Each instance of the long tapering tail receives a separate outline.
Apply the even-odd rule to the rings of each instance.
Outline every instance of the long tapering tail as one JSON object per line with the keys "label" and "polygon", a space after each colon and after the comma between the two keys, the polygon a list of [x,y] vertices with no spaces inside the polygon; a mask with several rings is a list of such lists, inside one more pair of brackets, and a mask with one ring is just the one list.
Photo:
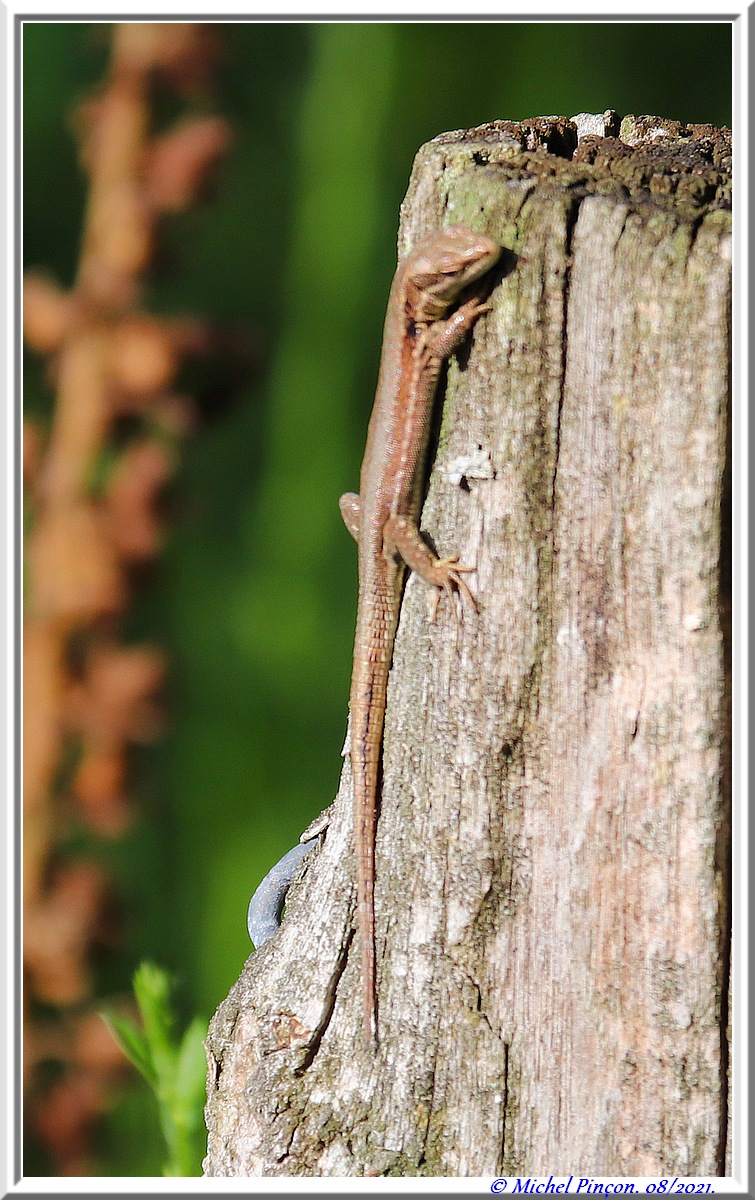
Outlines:
{"label": "long tapering tail", "polygon": [[379,798],[379,781],[388,677],[395,633],[395,621],[386,613],[382,620],[375,621],[367,636],[360,638],[358,631],[350,700],[351,722],[350,758],[352,767],[354,796],[354,816],[358,909],[360,933],[364,1032],[367,1045],[374,1046],[377,1040],[374,885],[375,881],[375,839]]}

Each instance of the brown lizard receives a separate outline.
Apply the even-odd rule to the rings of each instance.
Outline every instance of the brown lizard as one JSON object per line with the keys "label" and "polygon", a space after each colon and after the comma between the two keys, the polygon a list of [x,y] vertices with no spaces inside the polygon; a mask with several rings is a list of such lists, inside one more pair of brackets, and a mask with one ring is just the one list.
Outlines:
{"label": "brown lizard", "polygon": [[475,569],[459,565],[458,557],[439,559],[422,538],[418,526],[424,466],[434,395],[443,363],[464,340],[480,315],[491,308],[482,301],[489,288],[478,284],[499,258],[501,248],[488,237],[459,224],[432,234],[400,262],[389,295],[378,381],[361,470],[359,495],[349,492],[339,499],[345,524],[359,544],[359,595],[350,700],[350,757],[353,777],[355,834],[365,1036],[368,1044],[375,1045],[377,1035],[376,1012],[374,885],[378,781],[386,701],[387,684],[406,568],[417,571],[427,583],[452,595],[455,588],[475,604],[461,573]]}

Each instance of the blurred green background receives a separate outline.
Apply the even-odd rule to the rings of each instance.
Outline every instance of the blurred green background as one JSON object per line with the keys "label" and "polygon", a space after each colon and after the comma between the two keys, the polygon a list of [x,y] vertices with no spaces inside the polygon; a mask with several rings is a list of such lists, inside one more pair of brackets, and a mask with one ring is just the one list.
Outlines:
{"label": "blurred green background", "polygon": [[[438,133],[495,119],[616,110],[731,125],[731,26],[727,23],[529,23],[307,24],[284,22],[225,24],[225,62],[218,72],[213,108],[233,121],[236,139],[211,202],[165,224],[163,262],[150,279],[146,306],[161,313],[190,312],[254,335],[262,353],[256,369],[220,403],[205,378],[204,421],[185,443],[181,467],[171,489],[166,547],[129,613],[127,636],[162,644],[171,656],[170,729],[160,744],[139,752],[133,779],[141,820],[125,841],[90,847],[115,875],[122,895],[125,939],[120,952],[101,962],[100,994],[128,991],[134,967],[147,956],[174,971],[184,1014],[211,1014],[237,977],[250,948],[245,927],[246,902],[259,880],[336,792],[345,730],[356,591],[356,548],[341,523],[336,500],[344,490],[355,490],[378,359],[384,306],[395,260],[398,213],[416,149]],[[69,121],[74,104],[100,81],[107,63],[108,26],[41,22],[24,25],[24,263],[49,267],[66,285],[74,279],[85,192]],[[161,1153],[150,1100],[135,1083],[102,1129],[102,1174],[159,1174]],[[26,404],[36,413],[50,406],[41,366],[28,360]],[[33,1152],[26,1170],[44,1173]]]}

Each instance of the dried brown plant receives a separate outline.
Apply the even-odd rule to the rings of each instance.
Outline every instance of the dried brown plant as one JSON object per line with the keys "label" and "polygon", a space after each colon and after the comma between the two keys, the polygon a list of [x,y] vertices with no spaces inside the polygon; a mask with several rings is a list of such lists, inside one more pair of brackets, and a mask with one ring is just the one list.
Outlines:
{"label": "dried brown plant", "polygon": [[[179,437],[193,425],[193,403],[172,391],[183,357],[212,347],[214,332],[202,321],[164,319],[143,310],[144,273],[152,261],[161,212],[182,212],[203,195],[209,176],[230,143],[229,125],[218,117],[187,115],[172,130],[151,135],[153,91],[168,87],[190,100],[209,82],[220,52],[216,26],[191,24],[132,23],[113,26],[108,76],[96,95],[81,106],[75,123],[89,186],[77,276],[70,292],[40,270],[27,273],[24,289],[24,334],[27,345],[45,359],[55,402],[50,426],[25,422],[23,458],[27,525],[24,637],[24,750],[25,1058],[31,1123],[58,1174],[88,1174],[93,1168],[91,1132],[94,1119],[106,1107],[124,1060],[93,1011],[92,949],[112,941],[111,883],[103,869],[85,858],[66,858],[60,841],[76,823],[103,837],[121,836],[134,816],[128,788],[130,745],[158,737],[163,724],[158,697],[164,669],[163,653],[153,647],[122,644],[121,619],[134,587],[133,566],[152,559],[161,548],[160,494],[176,465]],[[137,431],[125,445],[114,437],[115,420],[127,415]],[[54,1086],[44,1087],[39,1065],[54,1061],[60,1070]]]}

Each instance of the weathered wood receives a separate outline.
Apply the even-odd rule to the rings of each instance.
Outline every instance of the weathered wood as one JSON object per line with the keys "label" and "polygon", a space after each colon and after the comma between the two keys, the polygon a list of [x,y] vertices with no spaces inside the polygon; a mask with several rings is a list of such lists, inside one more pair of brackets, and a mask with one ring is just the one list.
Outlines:
{"label": "weathered wood", "polygon": [[[375,1057],[362,1047],[348,763],[323,845],[290,896],[284,927],[249,963],[213,1020],[209,1038],[208,1175],[722,1174],[726,1130],[728,939],[728,710],[723,517],[729,372],[730,146],[725,131],[627,117],[618,140],[581,118],[502,123],[440,137],[419,152],[402,213],[400,251],[440,223],[463,222],[494,236],[510,250],[492,297],[494,308],[448,373],[442,424],[422,525],[440,550],[476,564],[480,614],[457,627],[446,605],[430,625],[422,581],[407,584],[390,684],[376,886],[380,1049]],[[616,132],[615,114],[605,114],[603,131]]]}

